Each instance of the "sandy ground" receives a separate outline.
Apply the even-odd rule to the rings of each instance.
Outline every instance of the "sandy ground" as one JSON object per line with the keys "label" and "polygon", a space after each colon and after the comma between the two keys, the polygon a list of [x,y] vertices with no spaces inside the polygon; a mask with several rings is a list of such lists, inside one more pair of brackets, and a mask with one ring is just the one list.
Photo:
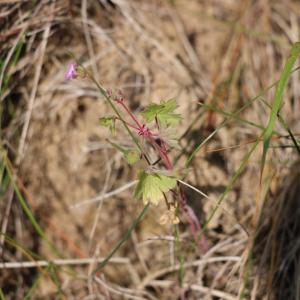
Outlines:
{"label": "sandy ground", "polygon": [[[200,104],[214,105],[224,112],[234,113],[278,79],[292,43],[299,40],[300,6],[297,1],[120,1],[44,1],[32,7],[15,3],[4,6],[11,14],[1,36],[9,42],[2,52],[6,54],[26,28],[26,43],[19,62],[8,69],[17,80],[3,97],[4,104],[13,101],[16,113],[4,129],[4,140],[8,142],[16,159],[15,165],[26,199],[47,236],[56,246],[65,258],[94,258],[106,256],[123,235],[142,208],[142,203],[133,197],[133,182],[141,165],[129,167],[121,155],[107,142],[108,138],[126,145],[130,140],[120,127],[117,136],[112,138],[110,133],[99,126],[98,118],[113,113],[90,80],[65,81],[64,76],[69,59],[66,51],[70,51],[86,66],[105,88],[121,89],[130,108],[137,114],[149,103],[172,98],[177,100],[182,121],[176,133],[183,136],[193,119],[197,120],[181,141],[184,152],[177,166],[183,168],[187,156],[226,119],[230,120],[204,146],[192,162],[186,182],[206,193],[210,201],[186,187],[189,204],[203,224],[226,188],[261,129],[254,126],[267,124],[270,109],[261,100],[271,103],[275,89],[270,89],[238,116],[254,124],[226,117],[223,112],[208,112]],[[289,134],[279,125],[275,128],[282,136],[275,140],[268,159],[262,186],[259,179],[262,147],[258,147],[209,225],[206,237],[210,249],[205,255],[195,249],[185,218],[180,225],[181,252],[185,273],[182,287],[178,282],[178,258],[174,251],[175,244],[171,227],[159,225],[158,219],[163,212],[163,207],[151,208],[146,217],[115,256],[128,259],[121,263],[112,261],[96,279],[92,280],[93,263],[75,268],[77,276],[70,276],[67,268],[59,273],[64,299],[239,299],[246,281],[245,299],[267,299],[268,293],[263,287],[267,284],[272,295],[272,284],[260,279],[263,273],[267,279],[271,267],[263,266],[271,252],[262,252],[266,256],[256,269],[266,273],[255,272],[245,281],[244,276],[249,270],[247,259],[257,229],[262,227],[262,218],[276,217],[276,208],[269,210],[265,200],[275,200],[284,178],[295,178],[295,171],[289,172],[298,155],[289,139],[282,137]],[[38,238],[17,202],[13,199],[7,230],[18,242],[47,259],[53,259],[55,255],[44,242]],[[299,71],[291,76],[280,113],[294,133],[300,132],[299,115]],[[20,299],[37,278],[37,270],[8,271],[0,277],[8,299]],[[32,299],[56,299],[56,286],[44,275],[33,294]],[[9,246],[4,261],[28,260]],[[21,13],[31,13],[32,24],[28,24],[18,18]],[[292,180],[291,189],[299,184],[299,180]],[[180,151],[174,150],[171,155],[174,159]],[[125,188],[109,197],[111,191]],[[12,31],[14,17],[17,30]],[[284,195],[279,198],[286,202]]]}

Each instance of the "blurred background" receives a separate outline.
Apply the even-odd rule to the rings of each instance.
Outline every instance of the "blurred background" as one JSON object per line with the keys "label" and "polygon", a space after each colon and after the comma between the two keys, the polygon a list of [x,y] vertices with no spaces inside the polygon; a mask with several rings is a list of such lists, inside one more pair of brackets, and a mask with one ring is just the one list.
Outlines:
{"label": "blurred background", "polygon": [[[0,5],[0,119],[0,299],[272,299],[299,299],[300,214],[299,137],[300,88],[298,60],[289,79],[280,113],[281,121],[276,124],[263,175],[260,180],[262,144],[246,159],[247,154],[268,122],[276,85],[293,43],[300,40],[300,2],[291,0],[81,0],[24,1],[20,0],[1,0]],[[209,250],[201,253],[195,245],[186,220],[182,217],[177,238],[172,226],[160,225],[158,221],[163,209],[159,207],[150,209],[145,218],[103,270],[93,275],[93,270],[121,238],[142,209],[142,203],[132,196],[139,167],[128,166],[122,155],[106,141],[112,135],[98,124],[99,118],[113,113],[90,80],[65,80],[64,75],[71,60],[70,51],[106,89],[121,90],[130,108],[137,114],[150,103],[173,98],[177,100],[182,120],[177,130],[181,147],[170,154],[173,159],[179,157],[178,168],[184,168],[187,159],[196,147],[202,144],[190,166],[186,182],[209,195],[208,200],[192,189],[186,188],[187,199],[202,224],[206,222],[220,197],[225,196],[213,219],[209,222],[205,235]],[[125,144],[131,140],[121,129],[113,141]],[[237,172],[244,163],[243,172]]]}

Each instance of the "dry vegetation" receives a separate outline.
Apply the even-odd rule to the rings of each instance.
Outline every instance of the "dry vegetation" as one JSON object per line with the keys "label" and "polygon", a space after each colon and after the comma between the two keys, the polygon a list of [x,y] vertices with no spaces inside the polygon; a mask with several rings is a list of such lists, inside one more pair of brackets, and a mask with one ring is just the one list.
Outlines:
{"label": "dry vegetation", "polygon": [[[300,39],[300,2],[291,0],[239,0],[160,0],[92,0],[64,0],[42,1],[2,0],[0,4],[0,64],[1,138],[0,142],[1,168],[5,165],[12,173],[3,172],[0,190],[0,259],[11,264],[0,263],[0,299],[90,299],[296,299],[300,297],[299,277],[300,271],[299,221],[300,179],[298,154],[287,132],[278,122],[262,180],[260,176],[262,146],[257,148],[210,223],[205,234],[210,250],[199,254],[184,218],[180,225],[179,250],[174,240],[172,228],[158,223],[162,209],[153,207],[106,267],[95,275],[91,274],[99,261],[109,253],[142,209],[142,204],[131,196],[138,167],[129,167],[118,152],[107,143],[108,132],[99,127],[98,118],[111,111],[89,80],[64,81],[64,72],[70,59],[66,51],[71,50],[105,87],[122,90],[132,110],[138,112],[151,102],[172,98],[177,99],[183,119],[180,126],[182,153],[178,165],[182,167],[193,150],[215,131],[197,154],[191,165],[186,181],[209,196],[209,201],[187,187],[188,200],[202,223],[206,221],[249,149],[268,121],[270,109],[265,103],[271,103],[276,89],[268,87],[278,80],[292,44]],[[290,77],[280,113],[297,140],[300,131],[300,74],[297,70]],[[55,246],[58,253],[43,239],[22,207],[20,199],[24,199],[47,237]],[[232,116],[246,104],[250,104],[242,113]],[[118,140],[126,144],[126,135],[119,135]],[[53,259],[54,263],[45,267],[44,263]],[[207,109],[210,104],[218,110]],[[173,159],[180,153],[175,149]]]}

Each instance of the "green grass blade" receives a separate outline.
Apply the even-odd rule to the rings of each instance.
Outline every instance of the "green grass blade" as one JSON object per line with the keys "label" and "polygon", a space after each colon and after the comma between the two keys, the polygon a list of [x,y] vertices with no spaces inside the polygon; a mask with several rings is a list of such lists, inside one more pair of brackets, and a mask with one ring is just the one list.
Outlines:
{"label": "green grass blade", "polygon": [[241,291],[239,298],[241,300],[245,299],[246,295],[246,290],[249,283],[250,276],[252,272],[253,268],[253,253],[251,249],[247,258],[247,261],[245,269],[243,276],[243,281]]}
{"label": "green grass blade", "polygon": [[265,89],[261,91],[258,95],[251,99],[243,106],[235,112],[230,115],[232,116],[228,116],[228,119],[224,120],[215,130],[212,134],[204,140],[201,144],[197,146],[190,156],[188,158],[185,166],[186,168],[189,167],[191,162],[196,155],[200,150],[205,143],[222,128],[228,123],[231,119],[236,117],[247,108],[253,104],[256,101],[263,95],[267,93],[269,90],[275,86],[276,86],[277,82],[276,82],[272,84]]}
{"label": "green grass blade", "polygon": [[[40,260],[44,260],[44,258],[28,249],[26,249],[23,245],[12,238],[10,237],[6,234],[0,232],[0,235],[3,235],[7,243],[22,253],[22,255],[29,259],[31,261]],[[44,275],[51,277],[50,278],[57,287],[59,290],[61,283],[59,282],[59,278],[58,274],[52,272],[50,275],[49,270],[49,265],[45,271],[41,268],[39,269],[41,270],[37,278],[34,282],[33,284],[26,293],[23,299],[23,300],[28,299],[30,299],[31,296],[34,291],[38,286],[38,284],[43,274]]]}
{"label": "green grass blade", "polygon": [[5,242],[9,244],[9,245],[13,247],[20,252],[24,256],[28,259],[33,261],[36,260],[41,260],[44,258],[31,250],[27,249],[20,243],[11,237],[4,233],[0,232],[0,236],[4,236]]}
{"label": "green grass blade", "polygon": [[284,128],[288,133],[299,155],[300,155],[300,147],[297,141],[288,125],[281,116],[279,113],[278,116],[279,121]]}
{"label": "green grass blade", "polygon": [[117,251],[123,244],[126,240],[127,241],[130,236],[131,232],[134,230],[144,217],[150,205],[148,202],[147,206],[146,204],[143,209],[136,219],[135,219],[131,225],[125,233],[123,237],[116,245],[110,253],[100,264],[93,272],[93,274],[94,274],[105,266]]}
{"label": "green grass blade", "polygon": [[[300,155],[300,148],[298,143],[294,135],[288,125],[284,120],[280,114],[279,112],[277,116],[279,121],[283,128],[287,131],[290,138],[291,138],[294,145],[299,155]],[[262,103],[266,105],[267,107],[271,109],[272,108],[263,98],[261,99],[260,99]],[[275,132],[277,131],[273,131],[273,133],[278,134],[279,136],[282,134]],[[292,147],[291,145],[287,145],[287,147]],[[274,148],[276,148],[275,146]]]}
{"label": "green grass blade", "polygon": [[263,152],[262,156],[261,175],[262,178],[262,175],[266,159],[267,152],[269,147],[271,138],[273,133],[273,130],[278,113],[282,104],[282,100],[284,91],[288,78],[295,63],[300,53],[300,42],[296,42],[293,46],[291,50],[290,55],[287,60],[283,70],[276,88],[275,96],[272,104],[272,108],[268,124],[263,134]]}
{"label": "green grass blade", "polygon": [[0,289],[0,300],[6,300],[4,293],[3,292],[1,287]]}
{"label": "green grass blade", "polygon": [[257,139],[257,140],[252,146],[249,151],[245,156],[241,164],[238,169],[233,176],[230,181],[222,195],[219,198],[216,205],[213,210],[205,224],[203,226],[203,231],[206,231],[207,227],[225,198],[230,191],[231,191],[234,184],[241,174],[245,168],[252,154],[256,148],[260,141],[260,138]]}
{"label": "green grass blade", "polygon": [[209,105],[202,103],[201,102],[201,107],[205,108],[205,109],[220,113],[221,114],[226,117],[228,117],[237,121],[237,122],[246,124],[256,128],[264,130],[264,126],[257,124],[248,120],[244,119],[240,117],[235,113],[227,112],[223,110],[218,108],[214,105]]}
{"label": "green grass blade", "polygon": [[20,36],[19,40],[18,40],[14,50],[12,56],[5,66],[4,57],[0,62],[0,73],[4,72],[3,73],[3,79],[2,83],[0,87],[0,95],[6,91],[8,87],[11,78],[11,74],[9,74],[7,69],[8,69],[10,65],[11,65],[15,66],[19,60],[24,44],[25,46],[24,37],[26,33],[26,32],[21,36]]}
{"label": "green grass blade", "polygon": [[5,159],[7,154],[4,152],[1,158],[1,153],[0,156],[0,199],[7,191],[9,187],[10,183],[10,179],[6,171],[5,172],[5,168],[4,159]]}
{"label": "green grass blade", "polygon": [[41,238],[45,241],[48,246],[58,257],[62,257],[58,250],[49,240],[46,236],[43,230],[39,224],[36,220],[34,216],[26,202],[22,195],[21,191],[19,189],[18,185],[17,185],[12,171],[7,163],[5,163],[5,168],[7,172],[11,182],[13,186],[14,191],[21,206],[29,220],[35,230]]}
{"label": "green grass blade", "polygon": [[37,288],[43,276],[43,274],[41,273],[39,273],[32,286],[29,288],[24,297],[23,300],[27,300],[31,299],[34,292]]}
{"label": "green grass blade", "polygon": [[203,117],[204,117],[205,111],[200,111],[192,121],[184,132],[179,138],[179,141],[181,141],[191,130],[196,123]]}
{"label": "green grass blade", "polygon": [[[14,54],[12,60],[12,64],[15,66],[19,60],[21,53],[22,50],[25,44],[23,39],[22,41],[22,36],[21,38],[18,42],[16,46]],[[26,34],[25,32],[24,36]]]}
{"label": "green grass blade", "polygon": [[[250,106],[256,101],[259,99],[271,89],[276,86],[279,82],[280,81],[276,81],[276,82],[270,85],[259,93],[258,95],[251,99],[243,106],[240,109],[233,113],[224,121],[217,127],[215,131],[210,137],[210,138],[218,131],[228,123],[231,119],[239,117],[238,116],[238,115]],[[186,167],[188,167],[195,156],[199,151],[203,145],[203,141],[201,144],[197,146],[193,152],[188,158],[186,162]],[[300,67],[294,68],[296,69],[291,70],[289,74],[291,74],[299,70],[300,68]],[[183,153],[183,150],[178,156],[176,160],[177,162]],[[207,140],[206,138],[205,143]],[[194,121],[195,120],[191,121],[194,122]]]}

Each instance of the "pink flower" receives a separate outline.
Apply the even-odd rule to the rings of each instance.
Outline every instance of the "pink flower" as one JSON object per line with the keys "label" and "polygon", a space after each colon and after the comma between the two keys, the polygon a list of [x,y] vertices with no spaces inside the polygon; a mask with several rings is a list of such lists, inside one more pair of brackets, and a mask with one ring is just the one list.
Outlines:
{"label": "pink flower", "polygon": [[68,65],[67,72],[65,74],[65,80],[70,80],[76,78],[77,74],[76,70],[77,68],[77,64],[73,62]]}

